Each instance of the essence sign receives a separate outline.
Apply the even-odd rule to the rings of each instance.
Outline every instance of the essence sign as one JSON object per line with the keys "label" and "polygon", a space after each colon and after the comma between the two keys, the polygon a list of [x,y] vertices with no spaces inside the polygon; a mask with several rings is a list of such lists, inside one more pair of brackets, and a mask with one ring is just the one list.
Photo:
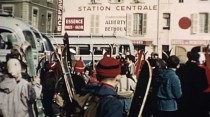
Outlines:
{"label": "essence sign", "polygon": [[62,29],[62,22],[63,8],[63,0],[58,0],[58,4],[57,8],[58,6],[57,15],[57,32],[60,33],[61,33]]}
{"label": "essence sign", "polygon": [[66,17],[65,20],[65,31],[84,31],[84,18],[80,17]]}

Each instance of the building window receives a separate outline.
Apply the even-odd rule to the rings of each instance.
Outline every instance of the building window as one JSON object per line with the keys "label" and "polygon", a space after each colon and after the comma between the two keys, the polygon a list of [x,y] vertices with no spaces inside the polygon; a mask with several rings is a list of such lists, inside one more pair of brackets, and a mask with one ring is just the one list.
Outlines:
{"label": "building window", "polygon": [[91,5],[92,4],[96,4],[100,3],[100,0],[90,0]]}
{"label": "building window", "polygon": [[46,29],[47,33],[52,33],[52,14],[53,16],[52,12],[47,12],[47,16],[46,19],[47,17],[46,24]]}
{"label": "building window", "polygon": [[179,3],[184,3],[184,0],[179,0]]}
{"label": "building window", "polygon": [[169,45],[162,45],[162,50],[166,52],[170,52],[169,47]]}
{"label": "building window", "polygon": [[170,30],[170,13],[163,13],[163,29]]}
{"label": "building window", "polygon": [[39,15],[38,8],[33,8],[32,11],[32,25],[36,27],[37,29],[38,27],[38,18],[39,17],[38,13]]}
{"label": "building window", "polygon": [[200,13],[199,16],[199,21],[200,19],[199,24],[200,29],[199,27],[200,30],[200,33],[208,33],[209,31],[208,27],[210,22],[209,21],[209,17],[208,13]]}
{"label": "building window", "polygon": [[139,3],[143,0],[133,0],[133,3]]}
{"label": "building window", "polygon": [[142,13],[134,13],[133,20],[133,34],[136,35],[142,35],[146,33],[146,27],[147,15]]}
{"label": "building window", "polygon": [[93,34],[98,34],[99,32],[99,15],[91,15],[90,29],[90,33]]}
{"label": "building window", "polygon": [[10,15],[14,15],[14,5],[4,4],[2,6],[3,11],[9,13]]}
{"label": "building window", "polygon": [[53,3],[53,0],[47,0],[47,2],[52,3]]}
{"label": "building window", "polygon": [[109,0],[109,3],[123,3],[125,1],[123,0]]}

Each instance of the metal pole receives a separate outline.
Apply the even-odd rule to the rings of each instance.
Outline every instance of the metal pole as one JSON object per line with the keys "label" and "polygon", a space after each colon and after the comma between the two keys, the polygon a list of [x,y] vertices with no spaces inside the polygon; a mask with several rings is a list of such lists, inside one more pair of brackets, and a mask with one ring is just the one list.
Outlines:
{"label": "metal pole", "polygon": [[157,50],[159,57],[161,57],[161,53],[162,54],[160,49],[162,48],[160,47],[161,45],[159,38],[159,20],[160,16],[159,18],[160,13],[159,15],[160,11],[159,12],[160,8],[160,0],[158,0],[158,4],[157,17]]}

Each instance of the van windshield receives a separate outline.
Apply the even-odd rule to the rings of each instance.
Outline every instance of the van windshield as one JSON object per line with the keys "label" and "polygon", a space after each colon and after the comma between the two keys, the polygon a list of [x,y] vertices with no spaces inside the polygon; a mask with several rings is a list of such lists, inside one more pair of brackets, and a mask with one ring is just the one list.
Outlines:
{"label": "van windshield", "polygon": [[34,37],[32,33],[33,32],[27,31],[23,31],[23,33],[25,37],[26,40],[30,43],[32,48],[35,49],[36,49],[36,45]]}

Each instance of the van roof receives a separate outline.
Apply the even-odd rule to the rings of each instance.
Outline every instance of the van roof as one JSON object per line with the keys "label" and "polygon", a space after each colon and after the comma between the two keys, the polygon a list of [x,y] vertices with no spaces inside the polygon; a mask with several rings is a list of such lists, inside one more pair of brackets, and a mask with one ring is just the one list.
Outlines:
{"label": "van roof", "polygon": [[17,18],[9,16],[4,16],[0,15],[0,23],[1,21],[0,25],[0,29],[3,29],[8,30],[17,34],[15,35],[19,37],[16,38],[20,39],[20,42],[24,42],[25,40],[25,38],[23,34],[23,31],[31,31],[30,27],[24,22],[21,20]]}
{"label": "van roof", "polygon": [[[73,36],[69,36],[69,43],[72,44],[86,44],[90,43],[97,44],[123,44],[128,43],[126,44],[131,44],[131,41],[129,39],[122,37],[115,37],[107,36],[101,37],[95,36],[97,37],[92,36],[94,37],[82,36],[77,37]],[[55,38],[51,41],[55,44],[63,44],[63,36],[58,36],[60,37],[53,37]],[[77,41],[72,41],[75,40]]]}
{"label": "van roof", "polygon": [[18,28],[23,30],[26,29],[31,29],[27,26],[28,25],[24,23],[24,22],[17,18],[4,16],[0,16],[0,20],[1,22],[0,26],[3,27],[7,28],[16,29]]}

